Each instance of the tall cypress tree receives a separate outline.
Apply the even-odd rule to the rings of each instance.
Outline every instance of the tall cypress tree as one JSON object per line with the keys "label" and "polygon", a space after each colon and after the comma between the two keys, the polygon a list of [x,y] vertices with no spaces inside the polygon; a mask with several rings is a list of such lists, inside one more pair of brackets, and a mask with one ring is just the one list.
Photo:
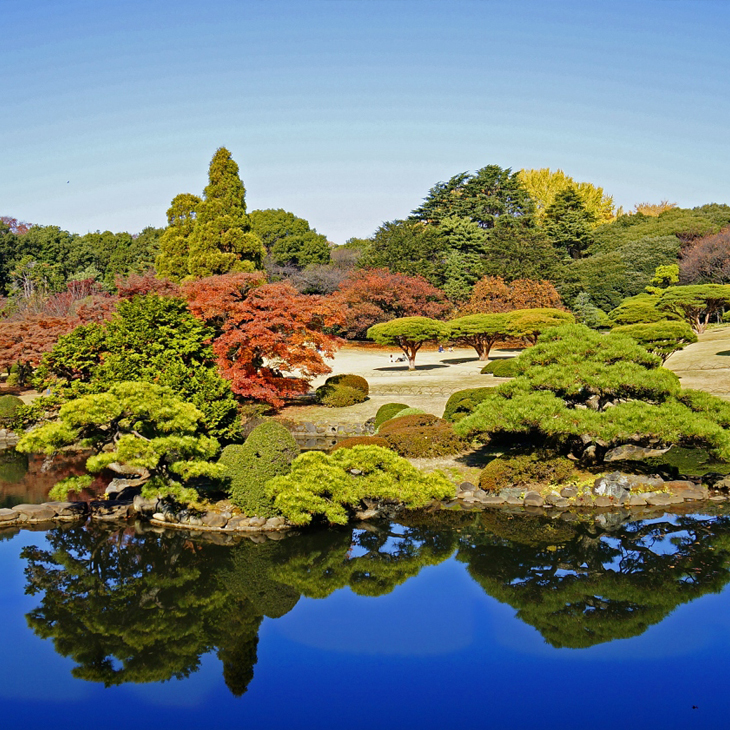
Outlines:
{"label": "tall cypress tree", "polygon": [[253,271],[261,267],[266,251],[259,237],[252,232],[245,205],[245,188],[239,176],[239,169],[228,150],[221,146],[211,160],[209,171],[209,182],[204,191],[204,199],[197,208],[195,225],[190,240],[188,270],[190,277],[195,278],[232,272]]}

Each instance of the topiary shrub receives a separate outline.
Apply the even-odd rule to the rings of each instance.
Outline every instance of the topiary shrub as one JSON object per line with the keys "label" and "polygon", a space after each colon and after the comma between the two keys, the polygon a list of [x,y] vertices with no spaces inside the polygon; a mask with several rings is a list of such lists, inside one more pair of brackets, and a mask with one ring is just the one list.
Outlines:
{"label": "topiary shrub", "polygon": [[357,436],[344,439],[338,442],[332,450],[332,452],[342,448],[351,448],[358,445],[377,446],[384,448],[389,448],[388,442],[383,438],[379,436]]}
{"label": "topiary shrub", "polygon": [[325,383],[316,390],[316,399],[318,403],[326,407],[334,408],[345,407],[364,402],[367,397],[363,391],[346,385],[330,384]]}
{"label": "topiary shrub", "polygon": [[517,367],[517,358],[499,358],[501,359],[496,359],[487,364],[481,371],[482,374],[492,374],[496,377],[511,378],[518,376]]}
{"label": "topiary shrub", "polygon": [[408,405],[399,403],[387,403],[380,407],[375,415],[374,425],[377,431],[380,425],[394,416],[399,412],[410,407]]}
{"label": "topiary shrub", "polygon": [[463,417],[472,413],[478,404],[482,402],[494,389],[490,387],[484,388],[476,388],[457,391],[451,395],[445,407],[443,418],[448,421],[455,423]]}
{"label": "topiary shrub", "polygon": [[224,474],[230,482],[229,491],[231,501],[249,516],[271,517],[278,514],[264,487],[267,481],[277,476],[287,474],[293,461],[299,454],[299,448],[289,431],[283,426],[275,421],[267,421],[254,428],[243,445],[229,445],[224,449],[218,462],[224,466]]}
{"label": "topiary shrub", "polygon": [[13,395],[4,395],[0,397],[0,421],[3,421],[11,419],[15,416],[19,408],[24,405],[23,401],[18,397]]}
{"label": "topiary shrub", "polygon": [[454,431],[450,423],[433,415],[424,413],[398,417],[384,423],[379,430],[379,435],[386,439],[391,448],[404,457],[421,457],[430,458],[458,453],[466,449],[466,444]]}
{"label": "topiary shrub", "polygon": [[[412,407],[408,407],[397,412],[390,418],[385,421],[385,423],[406,416],[426,414],[422,409]],[[381,428],[379,426],[376,432],[379,433]]]}
{"label": "topiary shrub", "polygon": [[293,462],[290,473],[273,479],[267,483],[267,492],[274,501],[276,507],[292,524],[303,525],[309,524],[314,516],[321,516],[333,524],[346,524],[353,513],[362,508],[364,499],[404,506],[407,510],[424,507],[434,500],[441,500],[455,496],[455,488],[441,472],[423,474],[405,460],[388,449],[362,445],[347,449],[341,449],[329,455],[314,451],[304,453]]}
{"label": "topiary shrub", "polygon": [[353,374],[342,374],[329,377],[325,382],[325,385],[335,385],[353,388],[362,392],[366,398],[369,394],[369,385],[367,380],[360,376]]}
{"label": "topiary shrub", "polygon": [[487,492],[497,491],[509,486],[525,486],[538,483],[562,483],[577,475],[577,471],[572,461],[563,457],[550,457],[540,452],[524,455],[505,458],[496,458],[485,466],[480,475],[479,486]]}

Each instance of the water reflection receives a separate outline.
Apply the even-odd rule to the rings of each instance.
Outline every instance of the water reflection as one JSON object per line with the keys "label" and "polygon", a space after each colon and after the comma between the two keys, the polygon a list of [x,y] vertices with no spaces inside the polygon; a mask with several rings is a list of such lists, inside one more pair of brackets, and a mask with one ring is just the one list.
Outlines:
{"label": "water reflection", "polygon": [[368,525],[367,529],[320,531],[263,544],[246,541],[230,546],[190,538],[186,533],[145,530],[142,526],[122,530],[93,524],[80,528],[57,528],[47,533],[48,548],[30,547],[23,550],[28,593],[41,596],[40,603],[26,618],[37,635],[53,640],[57,652],[74,660],[73,676],[109,686],[129,682],[155,682],[184,677],[197,670],[203,655],[214,650],[222,662],[225,682],[234,695],[243,695],[254,675],[259,629],[264,617],[279,618],[293,609],[300,597],[325,598],[344,586],[361,596],[382,596],[418,574],[423,567],[437,564],[455,555],[487,594],[515,608],[520,619],[537,628],[552,646],[578,648],[639,634],[662,619],[678,605],[723,588],[730,579],[730,518],[723,516],[682,516],[629,522],[601,532],[592,521],[572,523],[538,517],[515,517],[499,512],[410,517],[407,523]]}

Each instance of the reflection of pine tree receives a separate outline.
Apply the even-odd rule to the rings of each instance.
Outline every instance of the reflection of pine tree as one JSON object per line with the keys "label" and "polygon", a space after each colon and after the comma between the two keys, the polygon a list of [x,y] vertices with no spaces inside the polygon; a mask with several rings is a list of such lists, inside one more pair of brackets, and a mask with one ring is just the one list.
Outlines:
{"label": "reflection of pine tree", "polygon": [[554,525],[552,521],[536,517],[511,518],[505,514],[485,513],[489,531],[474,530],[461,541],[458,559],[468,563],[470,573],[489,595],[516,608],[518,617],[539,630],[547,642],[556,647],[586,647],[615,639],[640,635],[650,626],[663,620],[675,607],[709,592],[719,592],[730,579],[730,518],[705,518],[680,517],[674,522],[668,519],[657,523],[631,522],[608,534],[593,533],[585,526]]}

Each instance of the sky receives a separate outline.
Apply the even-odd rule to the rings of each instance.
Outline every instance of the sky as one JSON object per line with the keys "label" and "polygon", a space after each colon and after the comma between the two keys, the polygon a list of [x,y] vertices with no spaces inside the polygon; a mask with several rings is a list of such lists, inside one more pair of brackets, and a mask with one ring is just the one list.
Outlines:
{"label": "sky", "polygon": [[171,198],[183,192],[202,194],[211,157],[219,146],[227,147],[240,167],[248,209],[283,208],[300,216],[335,243],[371,235],[381,222],[407,216],[436,182],[492,163],[513,169],[550,167],[601,187],[628,211],[637,203],[668,200],[686,208],[712,202],[729,203],[730,117],[730,0],[647,0],[586,2],[531,0],[149,0],[0,0],[3,36],[0,46],[0,214],[80,233],[97,230],[138,232],[148,225],[164,226]]}

